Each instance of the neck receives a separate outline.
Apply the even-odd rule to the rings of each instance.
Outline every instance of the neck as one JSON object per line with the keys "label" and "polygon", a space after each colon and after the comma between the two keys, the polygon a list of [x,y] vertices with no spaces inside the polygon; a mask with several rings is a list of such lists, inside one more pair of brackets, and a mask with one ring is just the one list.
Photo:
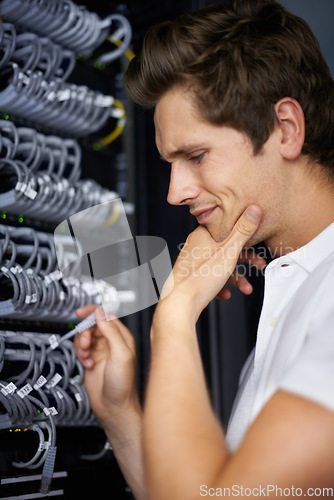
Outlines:
{"label": "neck", "polygon": [[328,180],[323,182],[309,178],[304,175],[303,179],[298,181],[294,186],[293,192],[287,205],[284,218],[279,231],[267,240],[265,242],[271,253],[277,257],[291,252],[305,245],[319,234],[331,224],[334,220],[334,183],[330,184]]}

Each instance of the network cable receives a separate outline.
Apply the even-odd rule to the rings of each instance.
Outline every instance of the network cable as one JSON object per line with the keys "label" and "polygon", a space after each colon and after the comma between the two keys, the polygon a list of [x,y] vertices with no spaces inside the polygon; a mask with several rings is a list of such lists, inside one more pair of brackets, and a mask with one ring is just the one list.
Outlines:
{"label": "network cable", "polygon": [[75,54],[72,50],[67,50],[56,44],[45,37],[41,38],[33,33],[17,33],[15,26],[10,23],[0,23],[0,52],[3,56],[0,60],[0,69],[4,67],[11,61],[17,62],[24,73],[30,70],[38,71],[43,75],[43,79],[47,81],[58,78],[64,82],[72,72],[76,62]]}
{"label": "network cable", "polygon": [[[77,5],[70,0],[59,0],[55,2],[41,2],[37,0],[3,0],[0,4],[0,16],[5,19],[19,23],[40,36],[47,36],[59,45],[88,56],[109,37],[122,41],[119,47],[109,53],[99,56],[97,61],[104,64],[109,64],[126,52],[131,42],[132,36],[132,28],[127,18],[123,15],[114,13],[102,19],[95,13],[89,11],[84,7]],[[116,28],[112,34],[110,33],[116,24]]]}
{"label": "network cable", "polygon": [[100,92],[94,91],[85,86],[63,83],[59,78],[49,82],[44,80],[40,72],[23,72],[15,62],[11,62],[0,71],[4,84],[3,90],[0,91],[0,109],[35,123],[39,126],[44,126],[63,134],[67,133],[75,137],[84,137],[102,128],[112,114],[113,110],[114,97],[110,95],[104,95]]}

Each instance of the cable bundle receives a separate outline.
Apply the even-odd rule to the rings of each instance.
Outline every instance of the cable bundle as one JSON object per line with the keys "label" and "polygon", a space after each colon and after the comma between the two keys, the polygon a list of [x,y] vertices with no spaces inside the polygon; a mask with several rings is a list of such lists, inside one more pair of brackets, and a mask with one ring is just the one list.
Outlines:
{"label": "cable bundle", "polygon": [[[0,342],[0,403],[3,409],[0,419],[0,430],[15,427],[25,427],[38,433],[39,437],[39,445],[33,457],[26,462],[13,462],[14,466],[20,468],[36,469],[44,464],[42,475],[41,492],[48,493],[51,484],[56,456],[56,425],[98,425],[91,410],[88,397],[83,382],[83,369],[76,357],[72,341],[65,340],[55,346],[53,336],[27,332],[14,332],[6,331],[1,333]],[[6,372],[11,372],[11,376],[6,376]]]}
{"label": "cable bundle", "polygon": [[[21,214],[42,220],[53,222],[59,222],[68,217],[85,209],[118,198],[117,194],[102,187],[93,180],[89,179],[72,182],[56,173],[32,172],[22,161],[3,158],[0,162],[0,209],[9,211],[14,214]],[[105,211],[102,206],[98,213],[102,216]],[[100,221],[106,220],[107,214]]]}
{"label": "cable bundle", "polygon": [[[55,335],[40,334],[35,332],[17,332],[1,331],[0,365],[2,369],[1,376],[16,370],[15,374],[1,381],[0,400],[7,412],[11,427],[16,426],[26,426],[46,420],[49,415],[45,408],[49,410],[55,425],[89,425],[96,422],[90,408],[88,397],[83,384],[83,369],[75,354],[73,342],[66,340],[54,346]],[[3,427],[8,419],[1,416],[0,423]],[[42,409],[44,413],[37,411]]]}
{"label": "cable bundle", "polygon": [[64,83],[59,78],[49,82],[43,79],[42,73],[38,72],[24,73],[16,63],[10,63],[1,72],[3,83],[0,93],[0,109],[37,124],[57,131],[61,134],[67,134],[77,137],[86,136],[98,130],[105,125],[108,119],[112,116],[118,117],[120,111],[113,106],[114,100],[113,96],[106,96],[99,92],[93,91],[87,87]]}
{"label": "cable bundle", "polygon": [[112,51],[100,57],[98,61],[105,64],[112,62],[126,51],[131,41],[132,31],[129,21],[123,16],[119,14],[112,14],[103,20],[95,13],[89,12],[85,7],[76,5],[70,0],[59,0],[55,1],[49,0],[3,0],[0,4],[0,16],[8,20],[16,22],[41,36],[47,36],[57,43],[72,50],[88,55],[106,39],[111,27],[118,26],[115,32],[110,36],[111,41],[124,39],[122,44]]}
{"label": "cable bundle", "polygon": [[[1,297],[0,304],[0,316],[28,320],[39,320],[63,322],[78,321],[74,313],[75,309],[89,303],[99,304],[101,300],[97,288],[92,285],[91,281],[86,284],[77,278],[81,274],[80,261],[77,262],[77,269],[72,265],[73,278],[69,279],[63,278],[62,273],[58,270],[53,235],[36,231],[30,228],[12,228],[8,226],[0,226],[0,281]],[[116,309],[117,309],[117,301],[113,301]]]}
{"label": "cable bundle", "polygon": [[66,50],[45,37],[41,38],[32,33],[25,33],[17,34],[15,27],[9,23],[0,23],[0,69],[4,67],[11,61],[17,62],[21,68],[23,72],[32,71],[38,71],[43,75],[43,79],[48,81],[56,78],[65,81],[71,73],[75,65],[75,55],[73,51]]}
{"label": "cable bundle", "polygon": [[72,183],[76,182],[81,176],[81,149],[77,141],[70,139],[63,139],[56,136],[47,136],[38,132],[32,128],[20,127],[16,127],[13,122],[6,120],[0,120],[0,157],[4,157],[13,160],[20,160],[28,167],[30,172],[41,172],[50,176],[54,174],[60,178],[65,178]]}

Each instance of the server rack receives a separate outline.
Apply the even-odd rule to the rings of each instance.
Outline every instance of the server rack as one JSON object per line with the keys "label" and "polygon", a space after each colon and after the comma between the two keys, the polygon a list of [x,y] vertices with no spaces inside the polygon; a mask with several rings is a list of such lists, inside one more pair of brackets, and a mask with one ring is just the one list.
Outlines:
{"label": "server rack", "polygon": [[[166,199],[169,171],[160,161],[154,143],[154,133],[152,115],[127,104],[127,127],[121,137],[107,148],[93,149],[94,142],[111,130],[108,126],[79,140],[82,151],[81,165],[83,178],[92,178],[104,187],[119,193],[122,199],[135,205],[135,214],[129,217],[133,233],[137,235],[158,235],[167,241],[172,259],[176,259],[180,246],[187,235],[195,226],[186,209],[168,206]],[[260,312],[263,282],[262,277],[254,275],[251,279],[258,292],[247,298],[236,292],[228,303],[213,302],[203,314],[198,325],[198,335],[206,374],[214,407],[223,424],[227,423],[236,390],[240,369],[255,340],[257,319]],[[131,498],[131,493],[120,472],[111,450],[104,450],[105,437],[102,429],[98,425],[83,426],[78,425],[57,427],[57,457],[52,489],[56,498],[70,498],[94,494],[101,498]],[[35,499],[39,486],[41,470],[14,469],[12,461],[28,461],[38,445],[37,433],[11,428],[1,430],[0,461],[0,498],[28,495]],[[86,0],[81,2],[90,12],[95,12],[102,18],[115,11],[129,18],[133,31],[131,50],[135,52],[140,49],[144,33],[153,23],[174,18],[181,13],[203,7],[209,2],[202,0],[163,1],[158,4],[152,0],[119,2]],[[94,59],[78,59],[68,81],[79,86],[83,84],[105,95],[112,94],[125,103],[121,79],[127,61],[123,59],[107,67],[94,63]],[[154,307],[126,317],[125,321],[136,337],[139,362],[138,375],[138,386],[143,397],[149,362],[149,329]],[[48,332],[59,332],[59,324],[55,321],[42,322],[1,318],[1,330]],[[53,227],[41,220],[2,211],[2,226],[31,227],[38,231],[52,231]],[[104,455],[97,460],[83,460],[83,455]],[[16,125],[31,126],[29,117]],[[4,79],[6,75],[1,74],[1,89],[5,86]],[[2,110],[1,119],[6,120],[6,110]],[[48,127],[43,127],[41,132],[48,133]],[[106,49],[97,49],[97,56]]]}

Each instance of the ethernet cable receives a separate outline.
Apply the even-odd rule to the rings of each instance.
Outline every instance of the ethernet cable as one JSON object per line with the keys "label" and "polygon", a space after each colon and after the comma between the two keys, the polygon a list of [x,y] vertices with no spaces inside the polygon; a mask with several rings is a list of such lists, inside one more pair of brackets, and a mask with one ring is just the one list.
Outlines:
{"label": "ethernet cable", "polygon": [[58,222],[70,216],[87,208],[101,204],[101,202],[114,199],[118,197],[116,193],[102,187],[96,182],[90,179],[77,181],[73,183],[66,179],[61,179],[55,173],[49,174],[43,174],[39,172],[31,172],[21,160],[12,160],[8,158],[0,158],[0,175],[3,179],[3,187],[0,196],[0,209],[19,215],[23,213],[28,216],[52,222]]}
{"label": "ethernet cable", "polygon": [[73,70],[76,62],[74,51],[64,49],[45,37],[41,38],[33,33],[17,33],[14,25],[10,23],[0,23],[0,51],[3,51],[3,55],[0,61],[0,69],[11,61],[19,62],[23,71],[34,70],[41,72],[45,80],[60,78],[63,82],[67,79]]}
{"label": "ethernet cable", "polygon": [[[0,108],[19,117],[28,119],[35,122],[40,126],[45,126],[62,133],[68,133],[76,137],[81,137],[97,131],[104,125],[113,111],[114,96],[106,96],[99,92],[91,90],[84,86],[63,83],[59,79],[49,82],[44,81],[41,73],[25,73],[21,71],[16,63],[11,63],[0,72],[7,85],[0,93]],[[87,119],[83,120],[83,113]]]}
{"label": "ethernet cable", "polygon": [[78,6],[70,0],[59,0],[55,3],[51,2],[40,2],[36,0],[3,0],[0,4],[0,16],[12,21],[16,21],[39,35],[49,37],[58,44],[85,55],[89,55],[100,45],[104,42],[114,22],[120,25],[113,37],[118,39],[123,38],[123,44],[115,50],[99,57],[102,63],[108,64],[124,53],[127,49],[130,43],[132,35],[131,25],[125,17],[119,14],[113,14],[102,20],[96,13],[90,12],[84,7]]}

